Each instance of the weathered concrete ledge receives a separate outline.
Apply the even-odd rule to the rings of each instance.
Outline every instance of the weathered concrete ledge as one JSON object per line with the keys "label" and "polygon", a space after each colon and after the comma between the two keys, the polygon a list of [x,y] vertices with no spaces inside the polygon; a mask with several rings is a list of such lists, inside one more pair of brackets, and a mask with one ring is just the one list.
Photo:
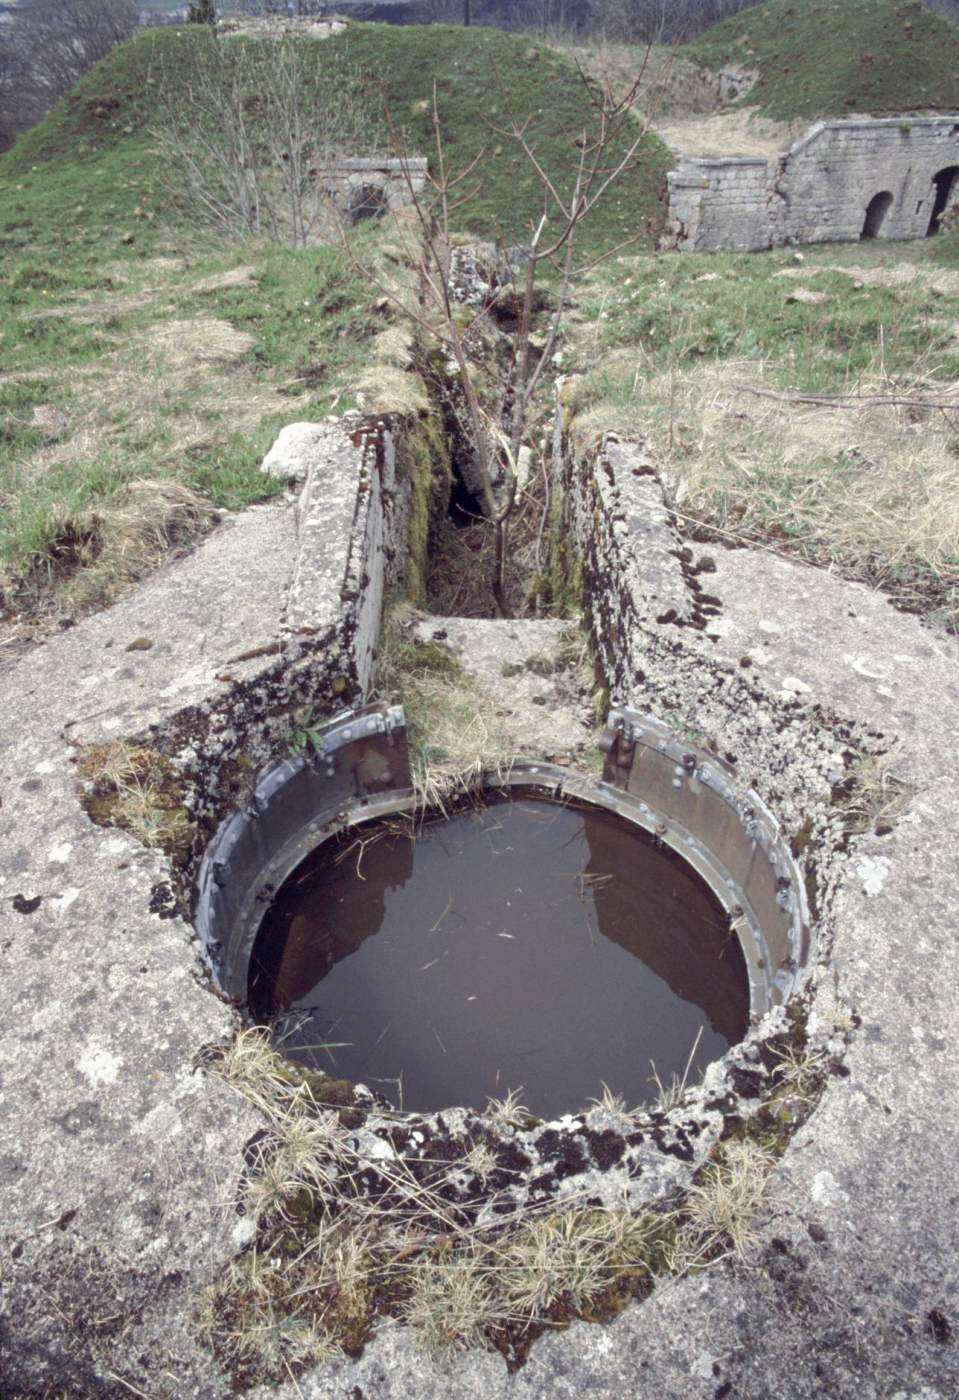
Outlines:
{"label": "weathered concrete ledge", "polygon": [[[756,551],[692,550],[678,538],[641,453],[611,438],[594,450],[563,453],[568,538],[578,539],[593,635],[612,691],[711,746],[759,790],[806,862],[824,950],[811,990],[811,1032],[827,1034],[838,997],[857,1020],[844,1066],[780,1162],[775,1201],[755,1260],[666,1284],[607,1328],[578,1326],[538,1342],[525,1369],[510,1376],[500,1356],[469,1352],[438,1375],[414,1354],[404,1329],[386,1326],[358,1361],[336,1362],[273,1392],[285,1398],[418,1397],[667,1396],[794,1400],[816,1395],[948,1400],[959,1382],[954,1334],[959,1303],[959,1215],[953,1207],[959,1070],[950,1049],[959,1031],[950,971],[956,948],[955,829],[959,646],[865,589]],[[405,438],[397,428],[397,502],[373,503],[389,459],[383,425],[352,419],[337,442],[336,533],[328,567],[299,569],[293,511],[279,504],[227,519],[199,549],[144,584],[129,599],[50,640],[0,672],[0,935],[11,1016],[0,1033],[0,1172],[4,1193],[0,1346],[7,1390],[41,1393],[48,1384],[83,1395],[226,1396],[233,1392],[194,1339],[194,1296],[240,1245],[234,1201],[245,1146],[258,1124],[193,1069],[199,1050],[231,1033],[233,1013],[204,985],[164,858],[119,831],[93,826],[80,807],[72,759],[82,746],[130,736],[159,747],[184,780],[189,809],[202,831],[242,798],[248,771],[274,751],[300,706],[315,702],[320,716],[361,689],[375,607],[361,596],[402,557]],[[916,789],[911,807],[889,834],[847,839],[833,796],[853,757],[893,749],[897,772]],[[346,539],[347,487],[352,472],[355,509]]]}
{"label": "weathered concrete ledge", "polygon": [[[201,1048],[232,1033],[234,1014],[206,985],[176,890],[185,890],[212,827],[242,798],[256,767],[279,749],[307,706],[315,722],[357,697],[369,683],[384,585],[404,581],[409,552],[419,421],[366,419],[357,414],[323,426],[297,511],[289,501],[225,517],[198,549],[152,576],[127,599],[50,639],[0,671],[0,942],[10,1015],[0,1033],[0,1180],[3,1184],[0,1352],[7,1387],[73,1386],[83,1396],[123,1391],[113,1372],[155,1394],[217,1396],[230,1390],[195,1342],[192,1312],[197,1287],[235,1253],[235,1186],[254,1118],[195,1069]],[[129,744],[163,755],[193,826],[193,848],[179,868],[123,831],[93,825],[83,810],[75,761],[80,754],[110,756]]]}

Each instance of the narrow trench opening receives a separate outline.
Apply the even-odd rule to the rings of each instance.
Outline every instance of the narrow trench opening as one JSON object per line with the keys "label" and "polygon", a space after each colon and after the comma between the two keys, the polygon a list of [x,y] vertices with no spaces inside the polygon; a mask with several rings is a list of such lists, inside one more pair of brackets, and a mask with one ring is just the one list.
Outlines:
{"label": "narrow trench opening", "polygon": [[429,537],[426,589],[428,610],[438,615],[489,618],[496,616],[490,585],[492,567],[493,531],[484,514],[479,482],[472,464],[472,448],[454,400],[457,387],[439,384],[437,389],[441,397],[450,479],[450,488],[445,514],[435,522]]}
{"label": "narrow trench opening", "polygon": [[618,814],[586,802],[554,802],[532,790],[466,803],[451,815],[392,818],[349,828],[313,851],[284,882],[261,926],[251,961],[249,1000],[254,1017],[269,1026],[287,1055],[334,1077],[363,1083],[400,1109],[426,1112],[457,1103],[479,1109],[489,1100],[521,1088],[524,1102],[540,1117],[559,1116],[600,1095],[604,1084],[633,1103],[656,1097],[657,1083],[696,1077],[746,1033],[750,992],[743,953],[727,915],[707,885],[679,855]]}
{"label": "narrow trench opening", "polygon": [[[451,485],[445,517],[434,520],[429,539],[426,596],[428,610],[436,615],[486,619],[498,616],[492,589],[497,532],[487,519],[471,424],[455,365],[433,376],[433,391],[442,413]],[[541,610],[537,580],[545,579],[548,550],[547,514],[541,497],[549,492],[536,472],[518,493],[506,525],[504,589],[511,617],[540,615]],[[488,306],[471,334],[470,351],[476,371],[474,386],[488,411],[496,399],[500,432],[510,435],[514,387],[507,382],[520,318],[516,296],[507,295]],[[493,468],[493,492],[500,500],[505,483]],[[494,425],[487,421],[486,434],[495,436]]]}
{"label": "narrow trench opening", "polygon": [[457,529],[471,528],[484,520],[481,502],[478,495],[468,487],[464,481],[458,462],[454,459],[451,463],[451,486],[447,516],[452,525]]}
{"label": "narrow trench opening", "polygon": [[490,312],[492,318],[500,330],[508,334],[515,334],[519,326],[519,315],[515,304],[510,302],[496,302]]}

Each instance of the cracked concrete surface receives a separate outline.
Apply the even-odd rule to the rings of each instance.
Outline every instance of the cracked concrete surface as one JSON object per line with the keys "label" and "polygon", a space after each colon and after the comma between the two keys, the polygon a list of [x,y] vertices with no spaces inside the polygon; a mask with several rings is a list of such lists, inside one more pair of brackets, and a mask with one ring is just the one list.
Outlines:
{"label": "cracked concrete surface", "polygon": [[[152,897],[170,876],[167,859],[120,830],[93,826],[80,805],[73,759],[78,743],[136,733],[225,686],[217,674],[264,664],[233,659],[276,635],[292,551],[291,512],[274,506],[229,519],[196,552],[161,572],[126,600],[33,649],[0,675],[0,942],[8,1015],[1,1030],[0,1173],[4,1198],[0,1351],[8,1385],[70,1380],[80,1394],[98,1394],[110,1368],[128,1371],[126,1348],[149,1349],[158,1368],[181,1374],[181,1394],[216,1395],[222,1385],[194,1339],[190,1316],[192,1280],[223,1264],[232,1252],[232,1193],[253,1117],[197,1071],[194,1058],[205,1043],[221,1041],[232,1031],[233,1013],[204,986],[191,942],[192,930]],[[63,1314],[82,1316],[89,1343],[80,1347]]]}
{"label": "cracked concrete surface", "polygon": [[880,731],[896,753],[896,771],[918,788],[912,806],[889,835],[861,837],[847,860],[835,910],[835,941],[812,1005],[829,1013],[838,995],[861,1018],[846,1059],[847,1075],[832,1079],[818,1108],[792,1141],[775,1175],[775,1193],[757,1254],[744,1263],[732,1258],[703,1274],[665,1283],[606,1328],[577,1324],[536,1344],[524,1369],[510,1376],[498,1355],[465,1354],[445,1370],[430,1370],[401,1327],[387,1325],[358,1362],[338,1362],[298,1382],[305,1400],[344,1400],[357,1392],[384,1399],[512,1400],[572,1396],[764,1400],[832,1396],[848,1400],[949,1400],[959,1392],[959,1216],[954,1165],[959,1149],[956,1012],[952,967],[958,941],[953,847],[959,645],[895,610],[881,594],[757,551],[718,551],[711,588],[723,601],[716,651],[736,660],[761,647],[761,666],[775,690],[791,675],[809,685],[809,700]]}
{"label": "cracked concrete surface", "polygon": [[[439,1372],[414,1351],[404,1329],[387,1324],[359,1360],[336,1361],[292,1383],[256,1393],[311,1400],[399,1400],[403,1397],[512,1400],[579,1395],[800,1400],[818,1395],[883,1400],[948,1400],[959,1391],[959,1220],[955,964],[957,936],[954,842],[959,645],[864,588],[761,552],[712,549],[711,612],[703,632],[648,619],[632,642],[628,700],[659,705],[667,681],[662,666],[640,681],[638,664],[667,636],[677,658],[673,681],[677,708],[707,713],[722,666],[747,674],[760,692],[814,728],[821,714],[838,718],[895,755],[895,771],[916,789],[911,805],[888,835],[858,837],[837,865],[831,909],[832,957],[820,970],[811,1014],[826,1016],[839,996],[858,1018],[844,1068],[784,1154],[757,1255],[661,1286],[608,1327],[575,1326],[537,1342],[526,1367],[511,1376],[498,1354],[467,1353]],[[79,804],[71,755],[79,743],[166,726],[184,706],[209,704],[232,686],[252,686],[276,664],[276,655],[248,655],[278,638],[295,556],[292,511],[276,505],[228,519],[199,549],[141,585],[131,597],[26,653],[0,673],[0,939],[8,1014],[0,1031],[0,1288],[0,1389],[9,1394],[125,1395],[221,1397],[234,1392],[195,1337],[195,1294],[237,1249],[235,1189],[254,1118],[194,1067],[201,1048],[230,1034],[234,1015],[204,984],[189,928],[154,892],[169,876],[166,860],[120,831],[92,826]],[[490,648],[501,688],[503,656]],[[728,748],[739,729],[713,735]]]}

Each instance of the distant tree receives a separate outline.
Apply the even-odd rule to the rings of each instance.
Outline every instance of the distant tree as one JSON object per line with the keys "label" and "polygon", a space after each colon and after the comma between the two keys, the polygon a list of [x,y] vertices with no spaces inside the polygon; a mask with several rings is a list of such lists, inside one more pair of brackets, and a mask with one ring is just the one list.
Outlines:
{"label": "distant tree", "polygon": [[215,0],[191,0],[188,12],[188,22],[207,25],[211,27],[216,27],[216,9]]}
{"label": "distant tree", "polygon": [[744,9],[755,6],[761,0],[583,0],[587,31],[614,42],[671,44],[688,40]]}
{"label": "distant tree", "polygon": [[134,34],[140,22],[136,0],[41,0],[37,4],[13,10],[0,35],[0,140],[4,131],[16,135],[34,123],[98,61]]}
{"label": "distant tree", "polygon": [[927,7],[942,16],[959,24],[959,0],[922,0]]}
{"label": "distant tree", "polygon": [[[426,0],[425,9],[431,22],[455,24],[460,23],[468,27],[474,22],[474,10],[472,0]],[[482,23],[489,23],[492,17],[489,5],[484,7],[483,0],[479,0],[475,12],[475,17]]]}
{"label": "distant tree", "polygon": [[8,149],[13,143],[17,135],[42,116],[45,107],[24,55],[14,41],[12,25],[0,25],[0,151]]}
{"label": "distant tree", "polygon": [[[590,36],[613,42],[642,44],[653,43],[670,44],[690,39],[724,19],[762,0],[474,0],[474,15],[482,23],[492,23],[508,29],[538,31],[545,34]],[[431,12],[442,8],[447,14],[460,0],[430,0]],[[959,5],[959,0],[931,0],[940,5]]]}
{"label": "distant tree", "polygon": [[427,0],[427,10],[431,23],[457,23],[462,15],[462,0]]}
{"label": "distant tree", "polygon": [[488,21],[507,29],[535,32],[561,38],[581,32],[587,27],[588,13],[588,0],[480,0],[477,11],[481,21]]}
{"label": "distant tree", "polygon": [[357,74],[322,46],[320,63],[299,38],[280,33],[251,40],[225,38],[218,41],[200,35],[177,56],[175,67],[160,73],[156,97],[159,116],[152,131],[161,151],[170,197],[186,221],[231,241],[265,238],[289,246],[302,246],[323,237],[324,227],[332,217],[328,185],[340,157],[373,153],[375,142],[369,102]]}

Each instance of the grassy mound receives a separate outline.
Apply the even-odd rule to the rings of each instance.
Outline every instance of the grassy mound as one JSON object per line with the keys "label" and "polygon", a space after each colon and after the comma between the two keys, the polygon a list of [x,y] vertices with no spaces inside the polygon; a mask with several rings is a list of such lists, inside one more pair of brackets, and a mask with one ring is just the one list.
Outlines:
{"label": "grassy mound", "polygon": [[[591,96],[568,59],[520,36],[483,28],[354,26],[329,41],[303,39],[302,76],[320,101],[333,97],[345,77],[361,82],[381,150],[391,145],[384,115],[387,109],[406,150],[436,157],[431,108],[435,85],[448,170],[460,170],[485,152],[468,184],[456,222],[476,234],[509,243],[521,243],[541,214],[541,187],[534,169],[494,129],[513,118],[526,123],[540,160],[559,188],[570,189],[580,151],[575,141],[592,116]],[[111,224],[160,188],[150,131],[159,117],[159,93],[167,106],[176,106],[178,83],[189,80],[186,50],[213,43],[204,27],[146,31],[95,67],[60,104],[0,162],[0,185],[8,177],[53,191],[41,167],[56,164],[56,197],[61,205],[73,199],[90,206],[87,224],[93,239],[101,233],[97,212],[82,194],[93,190],[98,208],[112,215]],[[667,150],[651,135],[637,164],[583,231],[582,246],[590,253],[638,233],[646,246],[653,246],[665,222]],[[6,207],[22,215],[28,202],[11,197]],[[236,38],[219,42],[252,45],[254,56],[261,41]],[[13,219],[0,236],[31,227]],[[19,239],[2,238],[2,247],[15,246]]]}
{"label": "grassy mound", "polygon": [[[61,601],[78,578],[83,592],[67,605],[84,607],[104,600],[118,581],[99,567],[119,552],[111,542],[156,482],[160,501],[188,490],[201,523],[208,503],[239,509],[273,489],[258,471],[259,460],[280,423],[342,409],[381,322],[373,305],[376,294],[338,247],[277,248],[257,241],[231,245],[214,232],[201,230],[165,168],[155,131],[164,113],[183,105],[200,58],[217,42],[200,26],[145,31],[99,64],[0,161],[0,344],[3,358],[0,397],[0,613],[30,607],[35,585],[55,577]],[[541,211],[541,189],[533,168],[491,126],[521,121],[557,187],[569,189],[580,154],[575,139],[591,115],[591,97],[570,61],[519,37],[481,28],[354,26],[332,40],[297,40],[300,77],[311,100],[335,102],[345,80],[357,85],[375,147],[390,149],[392,128],[407,150],[434,154],[431,99],[435,88],[448,169],[455,172],[486,152],[456,194],[466,196],[454,217],[459,228],[506,243],[521,243]],[[638,163],[585,227],[578,247],[585,260],[637,233],[647,246],[657,237],[664,218],[667,152],[650,136]],[[267,41],[237,37],[218,41],[228,53],[244,45],[247,78],[241,100],[255,111],[263,96],[257,66],[270,61]],[[353,234],[373,258],[378,226],[363,223]]]}
{"label": "grassy mound", "polygon": [[[198,523],[208,504],[240,509],[271,491],[257,463],[281,423],[341,410],[382,322],[373,305],[376,295],[338,247],[279,248],[256,241],[234,246],[195,226],[165,169],[154,131],[164,112],[182,100],[200,55],[215,42],[202,26],[145,31],[99,64],[0,161],[0,577],[0,613],[31,607],[34,585],[55,576],[60,599],[82,577],[83,595],[64,605],[85,607],[107,598],[115,580],[104,578],[90,594],[95,568],[118,553],[110,542],[134,505],[152,497],[142,483],[158,482],[159,500],[184,489],[195,494]],[[526,119],[539,157],[557,185],[569,188],[580,152],[574,141],[590,113],[590,97],[570,61],[519,37],[481,28],[354,26],[333,40],[300,40],[302,80],[320,103],[346,78],[359,83],[376,146],[390,147],[385,110],[408,149],[434,155],[431,106],[435,83],[448,168],[455,171],[487,151],[458,193],[467,196],[454,218],[460,228],[510,244],[522,242],[542,208],[537,177],[490,125]],[[637,233],[648,247],[663,223],[668,154],[651,136],[639,162],[585,228],[578,247],[585,260]],[[220,45],[245,45],[254,74],[267,49],[261,40],[231,38]],[[363,224],[353,232],[373,258],[378,226]],[[260,100],[253,80],[248,101]]]}
{"label": "grassy mound", "polygon": [[768,0],[721,23],[678,51],[682,56],[717,70],[730,64],[759,71],[759,80],[743,101],[780,120],[865,113],[880,114],[929,109],[959,111],[959,27],[928,11],[919,0]]}
{"label": "grassy mound", "polygon": [[586,369],[566,401],[576,432],[591,441],[608,427],[625,436],[640,435],[671,496],[678,516],[698,538],[765,546],[882,588],[900,603],[959,630],[959,272],[959,233],[934,239],[809,247],[799,265],[787,249],[764,254],[642,255],[598,268],[579,298],[580,342],[571,358]]}

